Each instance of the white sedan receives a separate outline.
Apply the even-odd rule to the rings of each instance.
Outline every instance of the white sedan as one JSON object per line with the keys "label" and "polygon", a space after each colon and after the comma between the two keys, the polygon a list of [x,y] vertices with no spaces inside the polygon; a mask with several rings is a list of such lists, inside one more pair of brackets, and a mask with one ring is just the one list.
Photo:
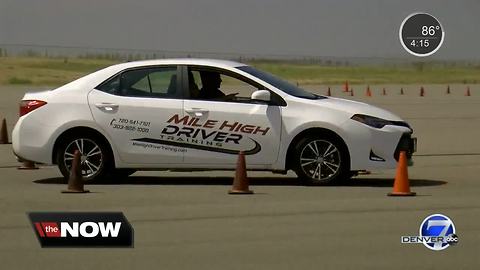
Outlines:
{"label": "white sedan", "polygon": [[356,171],[383,168],[394,168],[400,151],[405,150],[410,159],[416,146],[411,127],[394,113],[363,103],[312,94],[274,76],[244,64],[230,61],[203,59],[164,59],[123,63],[100,70],[53,90],[26,94],[20,104],[20,118],[13,131],[13,150],[19,160],[48,164],[57,164],[62,174],[68,177],[75,151],[80,150],[82,174],[86,180],[98,180],[129,175],[138,170],[168,170],[185,171],[234,169],[239,151],[245,152],[248,170],[264,170],[282,174],[291,169],[306,183],[315,185],[329,184],[350,178]]}

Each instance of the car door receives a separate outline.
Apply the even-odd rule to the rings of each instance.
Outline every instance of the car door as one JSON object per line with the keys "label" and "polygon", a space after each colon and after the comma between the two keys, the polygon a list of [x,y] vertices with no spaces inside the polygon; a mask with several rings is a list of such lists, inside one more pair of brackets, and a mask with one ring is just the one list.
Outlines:
{"label": "car door", "polygon": [[123,162],[133,164],[148,164],[152,167],[163,164],[182,163],[183,159],[182,150],[175,146],[161,144],[162,139],[159,135],[166,125],[168,118],[172,115],[183,115],[183,103],[177,66],[160,66],[156,67],[146,67],[127,70],[105,82],[89,93],[88,98],[91,111],[95,120],[104,130],[110,138]]}
{"label": "car door", "polygon": [[217,100],[209,98],[202,98],[202,91],[206,88],[203,82],[202,73],[212,70],[205,68],[192,66],[186,71],[187,87],[183,118],[178,117],[170,121],[172,134],[183,139],[186,150],[184,154],[184,163],[189,164],[197,164],[222,167],[235,164],[239,151],[244,151],[249,165],[268,165],[274,163],[277,159],[280,141],[281,127],[281,108],[276,105],[255,101],[250,98],[251,93],[263,87],[231,71],[216,69],[222,81],[219,90],[233,97],[229,100]]}

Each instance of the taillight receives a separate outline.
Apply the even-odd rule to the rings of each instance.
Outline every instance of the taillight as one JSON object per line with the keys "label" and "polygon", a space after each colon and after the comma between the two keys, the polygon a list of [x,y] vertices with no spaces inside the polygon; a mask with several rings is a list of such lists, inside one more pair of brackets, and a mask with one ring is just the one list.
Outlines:
{"label": "taillight", "polygon": [[19,114],[20,112],[20,117],[42,106],[46,104],[47,104],[47,102],[39,100],[22,100],[20,103],[20,109]]}

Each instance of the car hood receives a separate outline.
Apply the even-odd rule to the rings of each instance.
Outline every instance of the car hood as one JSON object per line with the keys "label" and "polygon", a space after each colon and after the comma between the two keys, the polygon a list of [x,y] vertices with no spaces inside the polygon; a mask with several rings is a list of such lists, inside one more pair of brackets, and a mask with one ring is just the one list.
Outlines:
{"label": "car hood", "polygon": [[327,107],[331,109],[337,110],[349,113],[353,116],[355,114],[362,114],[376,117],[392,121],[404,121],[400,117],[391,112],[386,110],[366,103],[339,98],[329,97],[322,99],[314,100],[314,103],[323,107]]}

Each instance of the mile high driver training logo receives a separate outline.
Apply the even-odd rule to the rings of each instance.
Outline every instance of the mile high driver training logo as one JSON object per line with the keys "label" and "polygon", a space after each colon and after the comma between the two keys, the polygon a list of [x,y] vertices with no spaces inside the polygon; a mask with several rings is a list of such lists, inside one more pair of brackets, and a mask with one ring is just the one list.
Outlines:
{"label": "mile high driver training logo", "polygon": [[133,139],[133,141],[159,144],[196,149],[223,153],[232,154],[238,154],[241,150],[247,155],[255,154],[261,151],[261,145],[255,140],[250,137],[245,137],[244,134],[258,135],[265,136],[269,131],[271,127],[264,127],[235,122],[223,121],[208,119],[201,123],[199,118],[185,116],[181,118],[176,114],[166,121],[169,125],[165,126],[158,138],[145,138]]}

